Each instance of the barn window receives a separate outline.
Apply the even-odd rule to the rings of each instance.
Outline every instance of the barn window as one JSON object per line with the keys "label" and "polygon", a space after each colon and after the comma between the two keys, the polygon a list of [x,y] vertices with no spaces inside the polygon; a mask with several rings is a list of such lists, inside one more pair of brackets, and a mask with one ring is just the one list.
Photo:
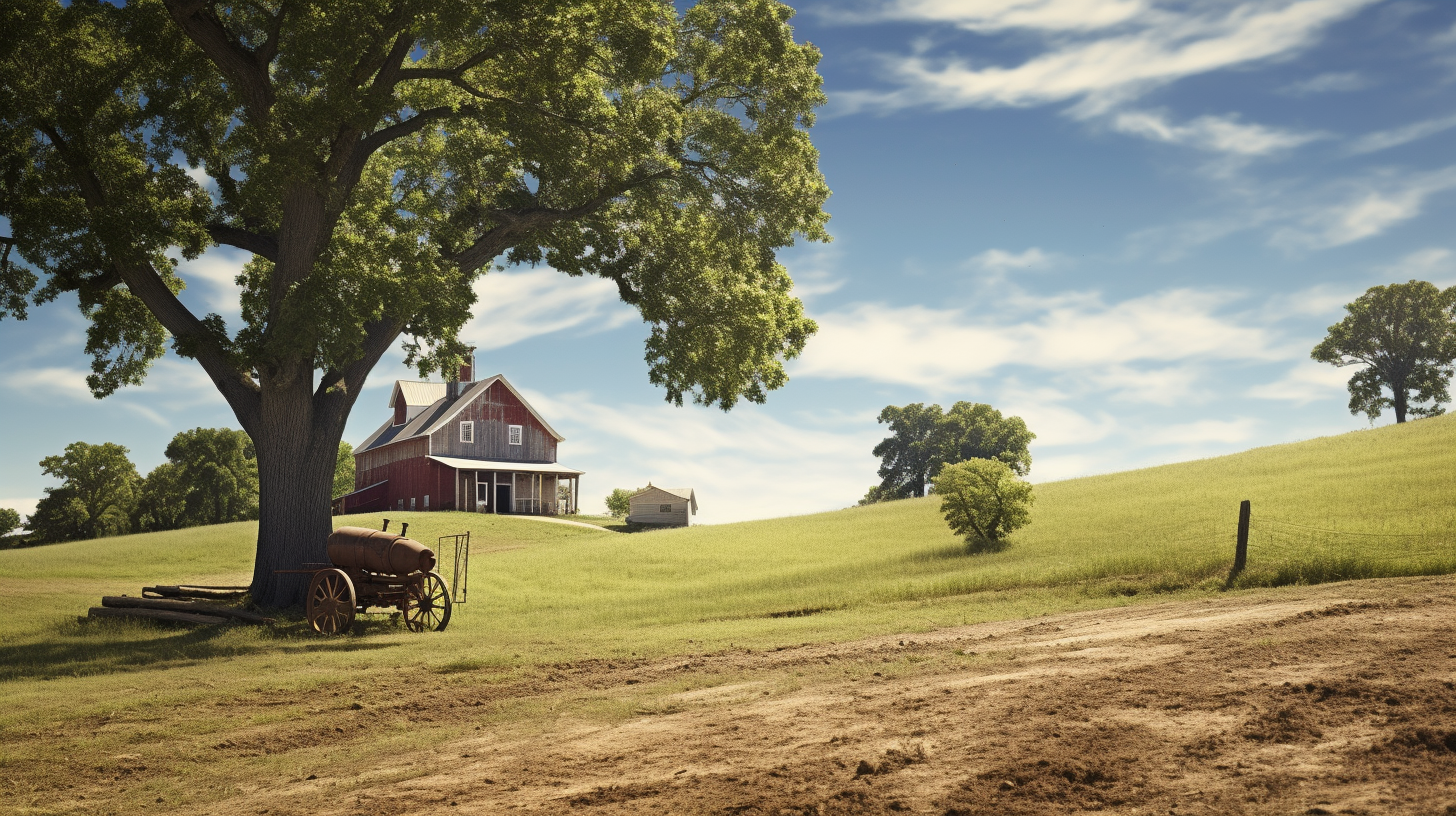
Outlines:
{"label": "barn window", "polygon": [[672,504],[660,504],[659,507],[659,513],[668,513],[672,512]]}
{"label": "barn window", "polygon": [[522,445],[522,425],[508,425],[508,444],[513,445]]}
{"label": "barn window", "polygon": [[413,512],[416,508],[416,498],[412,497],[410,499],[410,504],[409,509]]}
{"label": "barn window", "polygon": [[473,443],[474,439],[473,427],[474,425],[473,421],[462,421],[460,424],[460,442],[465,443]]}
{"label": "barn window", "polygon": [[429,510],[430,504],[430,497],[427,493],[423,498],[423,510]]}

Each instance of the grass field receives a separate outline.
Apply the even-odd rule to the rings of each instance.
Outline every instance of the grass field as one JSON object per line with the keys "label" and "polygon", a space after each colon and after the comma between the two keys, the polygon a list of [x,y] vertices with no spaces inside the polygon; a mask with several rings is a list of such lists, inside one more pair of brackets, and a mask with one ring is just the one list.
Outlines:
{"label": "grass field", "polygon": [[[157,743],[230,725],[198,705],[239,695],[275,695],[296,703],[321,689],[355,687],[398,673],[468,674],[472,683],[510,683],[560,663],[704,654],[731,647],[758,649],[1109,606],[1338,579],[1456,572],[1456,417],[1444,417],[1193,462],[1039,485],[1032,522],[1000,553],[971,555],[946,528],[933,497],[783,519],[630,534],[521,519],[459,513],[390,513],[421,541],[469,530],[473,538],[468,603],[457,608],[448,632],[414,635],[385,616],[374,616],[353,636],[324,640],[292,620],[278,626],[191,630],[136,624],[76,622],[104,594],[134,593],[149,583],[245,584],[250,574],[255,527],[248,523],[0,551],[0,684],[8,703],[0,712],[0,770],[56,760],[46,752],[79,750],[35,747],[25,736],[133,720],[108,743],[100,725],[85,750],[120,752],[140,734]],[[1241,499],[1252,500],[1255,520],[1248,570],[1226,588]],[[421,738],[406,729],[373,735],[368,752],[402,750]],[[627,716],[641,701],[596,702],[601,717]],[[338,524],[378,525],[377,516],[339,517]]]}
{"label": "grass field", "polygon": [[[147,582],[247,583],[255,526],[244,523],[1,552],[0,678],[76,676],[243,654],[315,652],[343,663],[408,660],[491,664],[670,651],[684,645],[773,644],[1049,612],[1080,605],[1125,603],[1153,594],[1223,591],[1233,552],[1238,501],[1251,499],[1255,518],[1248,569],[1234,587],[1456,571],[1456,417],[1443,417],[1194,462],[1039,485],[1033,521],[1004,552],[969,556],[939,517],[934,497],[783,519],[632,534],[464,513],[393,513],[422,542],[469,529],[474,539],[469,602],[459,607],[448,632],[419,639],[400,632],[383,616],[367,627],[365,637],[324,644],[295,626],[214,634],[130,626],[81,626],[74,619],[103,594],[135,593]],[[339,517],[338,524],[378,525],[377,517]]]}

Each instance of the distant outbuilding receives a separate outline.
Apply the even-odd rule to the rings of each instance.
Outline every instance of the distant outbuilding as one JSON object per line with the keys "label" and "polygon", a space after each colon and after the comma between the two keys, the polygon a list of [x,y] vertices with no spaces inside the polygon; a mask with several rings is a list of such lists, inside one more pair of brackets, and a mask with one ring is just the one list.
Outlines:
{"label": "distant outbuilding", "polygon": [[690,517],[698,511],[695,494],[693,488],[666,488],[654,486],[650,484],[630,497],[629,513],[626,519],[628,523],[668,527],[685,527],[690,525]]}

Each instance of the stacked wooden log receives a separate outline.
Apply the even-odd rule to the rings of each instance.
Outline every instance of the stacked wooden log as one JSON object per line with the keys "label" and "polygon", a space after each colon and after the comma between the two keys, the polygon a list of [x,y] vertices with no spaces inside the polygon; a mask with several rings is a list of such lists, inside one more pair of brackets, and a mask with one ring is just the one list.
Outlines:
{"label": "stacked wooden log", "polygon": [[120,618],[157,620],[198,625],[235,624],[271,624],[274,619],[220,602],[242,598],[248,587],[182,586],[144,586],[141,598],[124,595],[103,597],[101,607],[92,607],[82,621],[100,618]]}

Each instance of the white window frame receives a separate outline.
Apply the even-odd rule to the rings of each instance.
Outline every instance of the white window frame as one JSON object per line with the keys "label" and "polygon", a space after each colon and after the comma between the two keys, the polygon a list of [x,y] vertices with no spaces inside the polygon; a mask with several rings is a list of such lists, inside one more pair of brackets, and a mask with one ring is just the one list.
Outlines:
{"label": "white window frame", "polygon": [[461,443],[470,444],[474,444],[474,422],[469,420],[459,422],[459,438]]}
{"label": "white window frame", "polygon": [[518,446],[523,444],[523,425],[508,425],[508,444]]}

